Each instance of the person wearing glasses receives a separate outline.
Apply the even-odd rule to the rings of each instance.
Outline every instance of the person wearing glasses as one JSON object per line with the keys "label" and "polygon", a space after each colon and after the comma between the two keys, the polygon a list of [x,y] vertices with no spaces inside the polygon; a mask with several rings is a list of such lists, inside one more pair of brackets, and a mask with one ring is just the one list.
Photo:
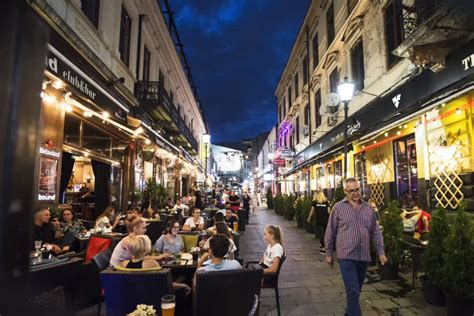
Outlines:
{"label": "person wearing glasses", "polygon": [[172,254],[181,253],[184,249],[184,243],[182,237],[178,233],[180,229],[179,223],[175,220],[170,220],[168,224],[164,234],[155,242],[154,248],[160,253],[167,253]]}
{"label": "person wearing glasses", "polygon": [[186,221],[183,226],[183,231],[202,231],[204,228],[204,221],[203,217],[200,216],[201,212],[202,211],[198,208],[194,208],[192,212],[192,217],[189,217]]}
{"label": "person wearing glasses", "polygon": [[380,228],[377,224],[373,214],[373,210],[369,204],[361,199],[360,185],[357,179],[353,178],[347,178],[344,182],[344,189],[346,196],[343,200],[335,204],[329,218],[325,236],[326,252],[325,260],[333,268],[333,253],[336,249],[340,269],[346,290],[347,309],[346,314],[350,316],[358,316],[362,315],[359,302],[359,297],[364,281],[367,268],[371,260],[370,249],[370,240],[372,240],[382,266],[389,260],[385,256],[383,239],[381,233]]}

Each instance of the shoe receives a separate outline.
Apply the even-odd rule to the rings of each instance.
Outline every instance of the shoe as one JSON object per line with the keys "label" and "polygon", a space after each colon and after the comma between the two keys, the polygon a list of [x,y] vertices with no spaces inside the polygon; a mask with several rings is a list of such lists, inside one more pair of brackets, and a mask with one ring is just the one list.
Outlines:
{"label": "shoe", "polygon": [[325,248],[320,248],[320,249],[319,253],[322,254],[326,254],[326,252]]}

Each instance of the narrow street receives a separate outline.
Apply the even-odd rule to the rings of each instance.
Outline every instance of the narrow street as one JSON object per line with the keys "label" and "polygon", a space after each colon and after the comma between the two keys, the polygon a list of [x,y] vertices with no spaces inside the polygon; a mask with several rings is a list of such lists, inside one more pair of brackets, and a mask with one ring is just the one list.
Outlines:
{"label": "narrow street", "polygon": [[[323,255],[319,254],[319,243],[312,235],[297,227],[295,222],[291,222],[276,214],[271,210],[260,208],[251,219],[245,233],[240,242],[241,254],[245,261],[259,260],[265,251],[266,246],[263,240],[263,230],[265,225],[272,224],[280,225],[283,231],[284,245],[287,257],[281,271],[279,283],[282,315],[344,315],[345,305],[345,291],[337,263],[333,270],[325,263]],[[364,285],[361,297],[361,304],[364,315],[428,315],[432,316],[445,315],[445,309],[431,306],[423,301],[419,281],[416,291],[405,293],[399,282],[371,281]],[[262,289],[262,298],[260,315],[278,315],[273,289]],[[375,267],[369,267],[369,273],[371,280],[376,274]],[[407,280],[412,275],[406,275]]]}

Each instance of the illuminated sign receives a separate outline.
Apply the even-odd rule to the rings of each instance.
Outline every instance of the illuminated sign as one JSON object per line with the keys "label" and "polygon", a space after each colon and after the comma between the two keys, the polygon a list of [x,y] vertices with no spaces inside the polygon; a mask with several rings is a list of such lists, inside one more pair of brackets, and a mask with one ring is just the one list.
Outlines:
{"label": "illuminated sign", "polygon": [[470,68],[474,68],[474,54],[471,54],[471,55],[463,59],[462,58],[462,63],[464,67],[464,71],[466,71],[470,69]]}
{"label": "illuminated sign", "polygon": [[60,158],[61,154],[61,152],[52,150],[42,147],[40,147],[39,150],[39,154],[40,154],[52,157],[59,158]]}

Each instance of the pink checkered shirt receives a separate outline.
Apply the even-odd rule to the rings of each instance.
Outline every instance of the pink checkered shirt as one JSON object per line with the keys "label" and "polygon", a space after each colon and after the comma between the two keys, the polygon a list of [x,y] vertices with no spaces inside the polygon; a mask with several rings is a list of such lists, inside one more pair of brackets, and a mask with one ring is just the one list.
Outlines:
{"label": "pink checkered shirt", "polygon": [[385,255],[384,248],[383,239],[380,228],[376,223],[373,210],[368,203],[364,201],[357,207],[353,207],[346,198],[335,204],[331,213],[325,234],[326,256],[333,256],[334,244],[336,249],[338,259],[348,259],[371,262],[370,249],[370,237],[372,240],[378,255]]}

